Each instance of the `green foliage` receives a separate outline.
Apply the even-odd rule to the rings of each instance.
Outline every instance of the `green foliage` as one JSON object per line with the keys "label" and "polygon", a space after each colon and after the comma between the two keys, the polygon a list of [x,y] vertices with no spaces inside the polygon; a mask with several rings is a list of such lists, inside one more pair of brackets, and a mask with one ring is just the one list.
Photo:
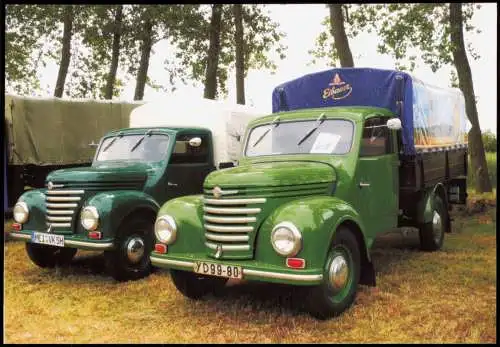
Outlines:
{"label": "green foliage", "polygon": [[485,152],[492,152],[496,153],[497,151],[497,138],[495,134],[488,130],[488,131],[482,133],[482,138]]}
{"label": "green foliage", "polygon": [[[487,166],[488,168],[488,173],[491,184],[493,188],[497,188],[497,152],[485,152]],[[469,165],[468,170],[467,181],[467,185],[469,189],[474,189],[476,186],[476,176],[473,169],[471,165],[471,161],[470,156],[468,162]]]}

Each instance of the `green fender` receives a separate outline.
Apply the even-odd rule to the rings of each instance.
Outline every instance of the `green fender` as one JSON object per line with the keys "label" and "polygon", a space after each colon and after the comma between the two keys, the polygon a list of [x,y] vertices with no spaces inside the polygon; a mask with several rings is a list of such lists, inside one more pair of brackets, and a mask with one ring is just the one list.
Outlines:
{"label": "green fender", "polygon": [[423,194],[422,198],[419,202],[417,206],[418,206],[417,221],[419,223],[428,223],[432,222],[432,212],[434,207],[433,202],[436,195],[440,196],[444,199],[445,207],[448,208],[446,193],[446,189],[442,183],[438,183],[431,189],[426,190]]}
{"label": "green fender", "polygon": [[45,189],[34,189],[25,192],[19,197],[18,201],[22,201],[26,203],[28,207],[29,213],[29,217],[26,223],[23,224],[23,229],[30,230],[41,230],[47,229],[46,222],[46,213],[45,194],[44,196]]}
{"label": "green fender", "polygon": [[[103,234],[104,238],[114,237],[116,232],[124,220],[133,213],[138,212],[142,214],[150,212],[155,216],[159,209],[159,205],[151,196],[139,191],[130,191],[125,190],[121,191],[110,191],[97,194],[89,199],[84,206],[93,206],[97,208],[99,215],[99,229]],[[82,228],[79,222],[79,228]]]}
{"label": "green fender", "polygon": [[358,228],[354,232],[360,233],[363,241],[367,256],[369,261],[368,248],[373,241],[367,239],[364,232],[365,228],[357,211],[348,203],[335,197],[321,196],[294,200],[279,207],[263,222],[259,230],[256,245],[256,260],[260,260],[279,264],[283,264],[284,257],[278,255],[272,247],[270,239],[272,228],[279,223],[285,221],[293,223],[302,233],[302,248],[296,256],[306,259],[306,268],[323,268],[327,254],[337,227],[344,222],[352,223]]}
{"label": "green fender", "polygon": [[172,199],[165,203],[159,210],[157,218],[166,215],[173,217],[177,227],[177,236],[175,241],[168,249],[169,254],[174,253],[183,253],[187,254],[199,252],[204,252],[205,248],[204,244],[205,240],[203,222],[203,195],[191,195]]}

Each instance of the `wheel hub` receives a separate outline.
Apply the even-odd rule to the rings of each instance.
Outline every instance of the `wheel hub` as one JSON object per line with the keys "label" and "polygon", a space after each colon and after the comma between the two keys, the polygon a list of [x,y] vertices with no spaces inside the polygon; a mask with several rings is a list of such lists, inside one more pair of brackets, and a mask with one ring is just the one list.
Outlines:
{"label": "wheel hub", "polygon": [[135,236],[137,237],[130,238],[128,241],[126,248],[127,252],[127,256],[130,262],[134,263],[138,263],[142,258],[144,254],[145,249],[144,244],[144,240],[143,242],[142,238]]}
{"label": "wheel hub", "polygon": [[440,240],[442,235],[443,230],[442,229],[442,224],[441,217],[437,211],[434,211],[433,213],[432,226],[433,233],[436,243],[439,243]]}
{"label": "wheel hub", "polygon": [[348,278],[349,270],[347,261],[344,256],[340,255],[336,255],[332,261],[329,270],[329,280],[331,285],[336,292],[343,288],[346,284]]}

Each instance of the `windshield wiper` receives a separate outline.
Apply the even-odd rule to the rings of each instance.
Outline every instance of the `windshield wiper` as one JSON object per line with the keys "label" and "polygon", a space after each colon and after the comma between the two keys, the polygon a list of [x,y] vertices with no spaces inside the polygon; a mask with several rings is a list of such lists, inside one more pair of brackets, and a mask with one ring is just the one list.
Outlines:
{"label": "windshield wiper", "polygon": [[147,131],[146,132],[137,142],[131,149],[131,153],[133,151],[142,143],[146,136],[150,136],[152,135],[152,131],[151,129]]}
{"label": "windshield wiper", "polygon": [[326,117],[325,113],[321,113],[321,115],[317,118],[316,123],[316,125],[311,129],[308,132],[297,144],[298,145],[299,145],[305,141],[313,132],[317,130],[322,123],[323,123],[326,118]]}
{"label": "windshield wiper", "polygon": [[119,132],[117,136],[114,137],[111,141],[101,152],[104,152],[112,146],[115,141],[119,138],[123,137],[123,132]]}
{"label": "windshield wiper", "polygon": [[[270,127],[263,133],[253,145],[252,147],[255,147],[268,133],[272,128]],[[273,121],[272,121],[270,125],[272,126],[274,125],[273,129],[274,128],[276,128],[279,124],[280,119],[278,115],[277,117],[275,117]]]}

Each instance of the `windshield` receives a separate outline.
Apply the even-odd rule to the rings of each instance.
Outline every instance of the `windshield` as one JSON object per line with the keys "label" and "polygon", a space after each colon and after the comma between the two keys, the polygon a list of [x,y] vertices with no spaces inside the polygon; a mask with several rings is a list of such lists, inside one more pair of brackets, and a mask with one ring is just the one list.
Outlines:
{"label": "windshield", "polygon": [[[314,120],[306,121],[282,122],[278,126],[271,124],[267,124],[255,127],[251,130],[246,144],[245,155],[250,157],[255,156],[289,154],[303,154],[307,153],[328,154],[344,154],[350,151],[353,135],[353,131],[354,127],[352,122],[347,120],[333,120],[318,121]],[[266,131],[266,135],[262,137]]]}
{"label": "windshield", "polygon": [[[96,161],[100,162],[104,161],[127,160],[131,160],[147,162],[156,162],[165,158],[165,154],[167,150],[169,138],[165,135],[154,134],[144,137],[143,133],[138,135],[130,135],[111,137],[104,139],[100,147],[99,153],[96,157]],[[138,146],[132,151],[133,148],[141,138],[144,138],[140,146]]]}

